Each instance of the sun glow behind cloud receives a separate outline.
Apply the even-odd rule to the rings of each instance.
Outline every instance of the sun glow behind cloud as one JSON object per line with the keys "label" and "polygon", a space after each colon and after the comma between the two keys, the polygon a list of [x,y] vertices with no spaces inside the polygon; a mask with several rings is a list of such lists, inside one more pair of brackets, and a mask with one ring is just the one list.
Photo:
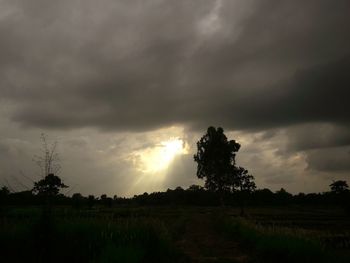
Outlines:
{"label": "sun glow behind cloud", "polygon": [[185,172],[182,170],[184,162],[192,151],[191,147],[193,138],[188,136],[183,127],[175,126],[164,128],[147,133],[135,135],[131,152],[126,153],[123,158],[132,173],[129,186],[124,191],[126,196],[131,196],[135,194],[164,190],[170,187],[177,186],[179,183],[174,184],[171,182],[176,182],[180,180],[177,176],[184,176]]}
{"label": "sun glow behind cloud", "polygon": [[178,138],[173,138],[166,141],[163,141],[154,147],[146,149],[141,152],[137,153],[138,160],[137,165],[137,169],[144,173],[150,174],[154,174],[158,173],[167,169],[170,164],[177,155],[184,154],[188,153],[187,147],[183,140]]}

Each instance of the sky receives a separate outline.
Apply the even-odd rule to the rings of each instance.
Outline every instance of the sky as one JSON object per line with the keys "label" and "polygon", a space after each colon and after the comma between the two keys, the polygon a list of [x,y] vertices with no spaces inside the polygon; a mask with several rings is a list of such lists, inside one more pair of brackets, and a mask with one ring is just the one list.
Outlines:
{"label": "sky", "polygon": [[192,184],[204,184],[196,178],[196,165],[193,159],[197,142],[209,126],[223,127],[228,138],[238,141],[242,146],[237,156],[238,165],[245,167],[254,176],[258,188],[269,188],[274,191],[282,187],[291,193],[327,191],[332,180],[349,180],[350,173],[350,15],[350,1],[346,0],[175,0],[62,0],[58,1],[34,0],[0,0],[0,185],[6,185],[14,191],[30,189],[35,181],[40,179],[39,170],[32,159],[41,153],[40,133],[45,133],[50,143],[56,141],[62,169],[60,175],[69,187],[66,194],[78,192],[83,194],[131,196],[145,192],[161,191],[179,186],[186,188]]}

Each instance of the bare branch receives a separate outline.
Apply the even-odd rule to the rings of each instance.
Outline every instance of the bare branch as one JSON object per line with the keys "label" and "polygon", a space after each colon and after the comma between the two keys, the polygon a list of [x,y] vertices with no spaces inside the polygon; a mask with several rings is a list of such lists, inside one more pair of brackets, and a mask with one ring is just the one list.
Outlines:
{"label": "bare branch", "polygon": [[40,169],[41,178],[46,178],[44,177],[51,173],[55,174],[59,174],[61,167],[59,163],[60,160],[57,151],[57,141],[54,142],[49,146],[46,134],[42,133],[40,137],[40,138],[42,142],[42,150],[41,148],[42,155],[38,156],[39,155],[34,155],[33,160],[34,162]]}
{"label": "bare branch", "polygon": [[22,170],[20,170],[20,175],[26,179],[32,182],[32,183],[36,182],[34,180],[27,176],[26,176]]}
{"label": "bare branch", "polygon": [[20,186],[26,190],[30,190],[30,188],[19,180],[17,177],[13,176],[12,175],[13,180]]}
{"label": "bare branch", "polygon": [[3,180],[5,181],[5,185],[10,189],[10,191],[14,193],[15,192],[17,192],[17,190],[11,186],[6,178]]}
{"label": "bare branch", "polygon": [[69,189],[69,190],[64,193],[66,195],[67,195],[73,191],[78,185],[79,184],[75,184],[74,186]]}

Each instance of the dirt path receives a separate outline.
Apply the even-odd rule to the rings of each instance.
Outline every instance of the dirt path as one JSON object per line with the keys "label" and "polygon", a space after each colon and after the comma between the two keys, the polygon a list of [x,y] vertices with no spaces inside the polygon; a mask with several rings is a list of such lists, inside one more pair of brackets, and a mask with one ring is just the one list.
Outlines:
{"label": "dirt path", "polygon": [[233,240],[229,240],[215,230],[213,226],[210,214],[197,214],[190,217],[187,223],[185,232],[182,238],[178,243],[179,247],[190,260],[190,262],[202,263],[203,262],[231,262],[244,263],[249,262],[249,257],[242,249],[239,243]]}

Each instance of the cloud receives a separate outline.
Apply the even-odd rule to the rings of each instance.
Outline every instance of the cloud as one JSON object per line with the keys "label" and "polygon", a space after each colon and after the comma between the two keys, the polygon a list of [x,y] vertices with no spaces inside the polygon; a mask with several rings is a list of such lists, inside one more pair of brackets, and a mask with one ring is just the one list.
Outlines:
{"label": "cloud", "polygon": [[311,171],[323,172],[323,176],[329,177],[330,173],[339,174],[345,174],[350,171],[349,160],[350,156],[349,152],[350,142],[350,131],[348,126],[339,126],[327,123],[314,123],[310,124],[306,124],[289,127],[284,130],[285,136],[285,144],[279,148],[279,154],[286,156],[296,154],[304,154],[304,160],[307,166],[305,169]]}
{"label": "cloud", "polygon": [[51,5],[36,0],[30,7],[25,1],[3,1],[2,25],[0,29],[0,37],[4,40],[0,49],[3,58],[0,67],[2,97],[16,105],[10,118],[25,126],[58,129],[70,129],[84,127],[95,127],[106,130],[125,131],[144,131],[179,124],[198,129],[217,123],[231,129],[262,129],[298,123],[321,121],[336,123],[347,123],[346,115],[349,79],[348,74],[350,65],[348,53],[350,35],[344,24],[347,20],[348,1],[338,1],[330,6],[330,1],[316,1],[308,1],[302,4],[290,2],[268,1],[201,1],[201,5],[186,1],[171,3],[167,1],[136,1],[127,3],[120,1],[64,1]]}
{"label": "cloud", "polygon": [[[51,3],[43,0],[3,0],[0,4],[0,129],[2,136],[0,144],[2,179],[19,165],[32,172],[31,157],[38,149],[41,130],[49,130],[50,137],[59,138],[64,154],[65,173],[71,185],[79,184],[77,191],[100,194],[105,193],[130,194],[183,184],[190,184],[195,177],[189,156],[178,157],[169,169],[168,174],[162,182],[155,180],[153,185],[132,186],[139,180],[139,175],[127,158],[133,151],[140,151],[178,134],[195,148],[195,142],[210,125],[222,126],[242,143],[240,162],[256,176],[258,185],[278,187],[288,184],[294,191],[316,187],[320,189],[328,176],[343,174],[348,170],[349,122],[350,44],[349,15],[350,1],[310,0],[301,2],[269,0],[165,1],[64,0]],[[333,154],[327,159],[327,151]]]}
{"label": "cloud", "polygon": [[329,148],[345,146],[350,145],[350,129],[345,126],[336,126],[331,124],[323,123],[316,124],[307,124],[291,127],[287,130],[288,142],[288,146],[287,144],[288,151],[302,151],[316,149]]}
{"label": "cloud", "polygon": [[348,174],[350,170],[350,148],[349,146],[343,147],[329,148],[316,151],[310,151],[307,155],[308,169],[324,172],[338,172]]}
{"label": "cloud", "polygon": [[163,184],[165,189],[169,188],[174,189],[178,186],[183,186],[181,187],[186,188],[194,184],[203,185],[203,181],[198,179],[196,176],[196,164],[193,158],[193,154],[187,154],[183,155],[178,155],[173,161],[169,167],[167,171],[165,182]]}

